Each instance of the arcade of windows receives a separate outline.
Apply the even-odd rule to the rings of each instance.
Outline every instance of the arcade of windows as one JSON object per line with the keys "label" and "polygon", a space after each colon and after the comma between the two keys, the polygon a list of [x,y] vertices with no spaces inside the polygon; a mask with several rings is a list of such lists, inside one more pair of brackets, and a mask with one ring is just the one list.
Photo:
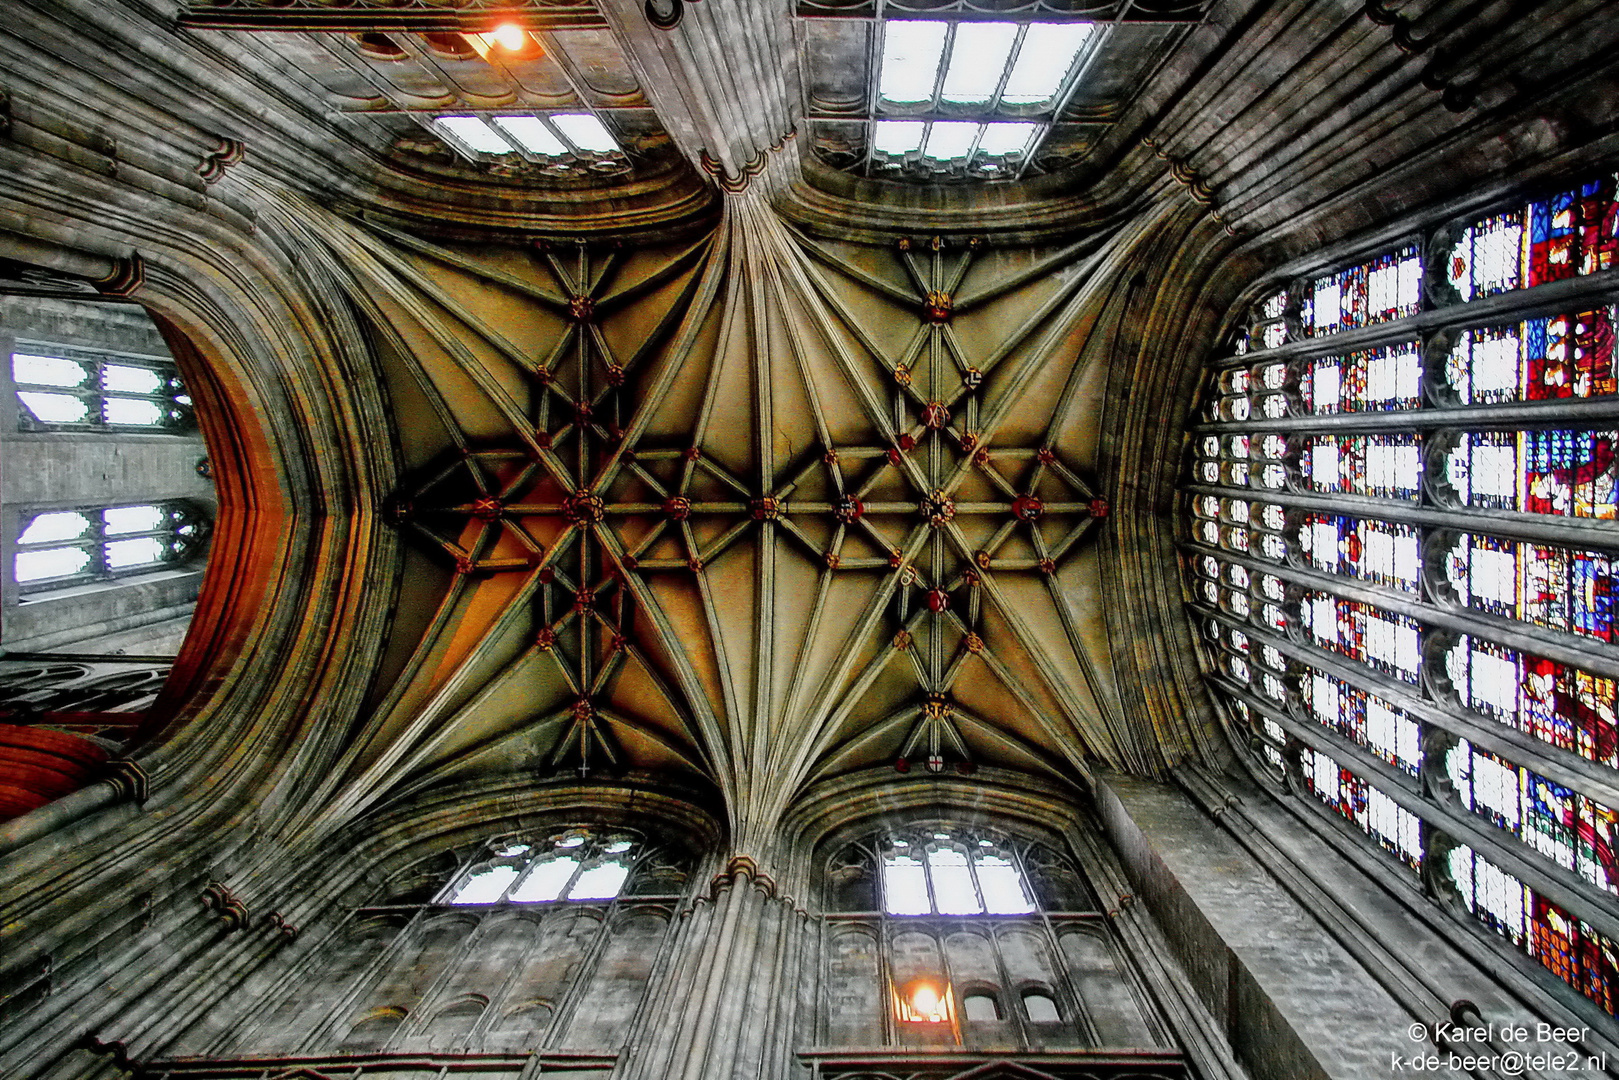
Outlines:
{"label": "arcade of windows", "polygon": [[1440,228],[1350,267],[1280,284],[1265,295],[1209,368],[1186,491],[1191,537],[1182,547],[1193,616],[1204,640],[1207,678],[1251,749],[1254,768],[1304,790],[1383,851],[1432,897],[1514,952],[1533,959],[1610,1015],[1619,1010],[1619,843],[1614,578],[1619,559],[1615,345],[1619,314],[1619,205],[1613,173]]}

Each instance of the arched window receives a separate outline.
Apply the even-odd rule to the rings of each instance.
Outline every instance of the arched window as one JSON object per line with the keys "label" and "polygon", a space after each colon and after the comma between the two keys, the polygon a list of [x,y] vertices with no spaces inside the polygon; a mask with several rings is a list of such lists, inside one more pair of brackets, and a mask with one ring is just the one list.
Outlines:
{"label": "arched window", "polygon": [[829,1008],[825,1037],[829,1046],[911,1046],[962,1045],[984,1049],[1165,1045],[1163,1029],[1124,960],[1110,928],[1073,860],[1047,841],[1020,838],[997,829],[943,822],[925,822],[890,828],[836,851],[826,868]]}
{"label": "arched window", "polygon": [[12,375],[19,404],[19,430],[183,431],[195,426],[192,403],[172,360],[153,356],[114,352],[19,339],[11,358]]}
{"label": "arched window", "polygon": [[[1183,547],[1191,610],[1205,646],[1207,678],[1241,735],[1256,773],[1282,778],[1386,853],[1390,863],[1497,946],[1527,956],[1611,1015],[1619,1002],[1616,709],[1613,601],[1615,560],[1619,558],[1615,344],[1619,315],[1619,211],[1610,174],[1443,224],[1359,262],[1276,284],[1255,305],[1210,366],[1186,484],[1189,536]],[[1589,1008],[1548,980],[1548,991],[1576,1007]]]}
{"label": "arched window", "polygon": [[203,550],[210,529],[206,513],[185,500],[171,500],[167,502],[68,510],[44,510],[22,515],[13,568],[18,588],[25,591],[57,588],[144,572],[189,560]]}
{"label": "arched window", "polygon": [[491,854],[473,862],[452,881],[443,901],[458,905],[504,902],[539,903],[562,900],[579,901],[609,901],[622,893],[635,865],[647,853],[634,836],[624,833],[594,833],[584,830],[570,830],[538,840],[502,839],[491,843]]}

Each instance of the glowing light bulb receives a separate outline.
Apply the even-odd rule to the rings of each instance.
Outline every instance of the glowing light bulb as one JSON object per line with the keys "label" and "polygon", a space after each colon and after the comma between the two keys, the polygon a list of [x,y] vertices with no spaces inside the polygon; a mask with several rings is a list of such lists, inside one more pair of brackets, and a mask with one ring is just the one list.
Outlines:
{"label": "glowing light bulb", "polygon": [[522,50],[528,42],[528,33],[521,27],[512,23],[505,23],[497,26],[490,35],[500,46],[509,51],[517,52]]}

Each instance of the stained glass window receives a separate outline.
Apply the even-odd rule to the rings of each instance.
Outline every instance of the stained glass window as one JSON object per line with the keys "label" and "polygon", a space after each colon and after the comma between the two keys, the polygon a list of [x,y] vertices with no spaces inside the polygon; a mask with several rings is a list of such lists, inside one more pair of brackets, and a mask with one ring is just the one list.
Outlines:
{"label": "stained glass window", "polygon": [[1308,411],[1318,415],[1352,412],[1414,409],[1421,404],[1420,381],[1423,364],[1418,342],[1412,341],[1315,359],[1309,363],[1300,381],[1301,397]]}
{"label": "stained glass window", "polygon": [[[1239,315],[1211,361],[1191,444],[1186,551],[1191,605],[1212,681],[1255,776],[1287,774],[1406,866],[1423,868],[1424,843],[1454,869],[1467,912],[1612,1012],[1614,943],[1595,931],[1588,892],[1567,911],[1546,901],[1543,889],[1566,898],[1574,876],[1607,893],[1615,892],[1613,785],[1591,769],[1619,769],[1619,666],[1601,650],[1615,641],[1613,595],[1618,544],[1598,524],[1619,518],[1619,431],[1609,428],[1599,399],[1619,394],[1614,364],[1619,308],[1606,281],[1580,277],[1619,268],[1614,172],[1451,223],[1432,222],[1416,243],[1269,286]],[[1459,845],[1452,788],[1467,811],[1494,824],[1501,839],[1490,858],[1519,844],[1512,874]],[[1422,251],[1443,252],[1443,273],[1425,274]],[[1501,725],[1501,738],[1483,749],[1479,725]],[[1368,753],[1414,780],[1409,786],[1367,760]]]}
{"label": "stained glass window", "polygon": [[1463,405],[1609,396],[1619,390],[1614,371],[1615,326],[1619,319],[1619,308],[1612,304],[1587,310],[1534,318],[1513,324],[1466,329],[1458,332],[1445,364],[1445,380]]}
{"label": "stained glass window", "polygon": [[1422,469],[1420,435],[1317,435],[1309,438],[1300,456],[1300,469],[1309,488],[1316,491],[1415,500],[1420,488]]}
{"label": "stained glass window", "polygon": [[1607,892],[1619,893],[1619,866],[1615,863],[1616,817],[1613,809],[1497,755],[1473,746],[1464,739],[1448,753],[1447,769],[1464,806],[1525,841],[1540,854]]}
{"label": "stained glass window", "polygon": [[1382,759],[1414,776],[1418,774],[1421,757],[1420,728],[1416,720],[1382,698],[1326,672],[1310,669],[1307,679],[1301,680],[1306,701],[1312,714],[1321,723],[1377,754]]}
{"label": "stained glass window", "polygon": [[1613,610],[1615,559],[1610,555],[1475,534],[1459,534],[1446,552],[1446,576],[1461,602],[1493,614],[1518,619],[1549,629],[1577,634],[1607,642],[1614,641]]}
{"label": "stained glass window", "polygon": [[1517,878],[1463,845],[1450,852],[1449,869],[1465,908],[1484,925],[1513,944],[1610,1013],[1615,1013],[1619,988],[1619,946],[1577,918],[1543,898]]}
{"label": "stained glass window", "polygon": [[1360,578],[1412,593],[1417,592],[1421,565],[1420,538],[1415,528],[1408,525],[1326,514],[1306,514],[1298,529],[1299,546],[1316,568]]}
{"label": "stained glass window", "polygon": [[1305,334],[1310,337],[1319,337],[1412,315],[1419,311],[1422,264],[1415,246],[1409,246],[1349,268],[1314,279],[1306,289],[1301,312]]}
{"label": "stained glass window", "polygon": [[1619,683],[1558,662],[1525,654],[1487,640],[1464,635],[1444,656],[1445,671],[1462,705],[1532,735],[1550,745],[1569,750],[1593,762],[1619,768],[1615,745],[1619,742]]}
{"label": "stained glass window", "polygon": [[1446,269],[1448,280],[1464,302],[1615,267],[1619,243],[1619,204],[1615,200],[1615,175],[1608,174],[1563,191],[1483,217],[1462,229],[1449,254]]}
{"label": "stained glass window", "polygon": [[1306,748],[1302,750],[1303,775],[1307,790],[1413,869],[1420,867],[1422,855],[1420,820],[1381,791],[1328,756]]}
{"label": "stained glass window", "polygon": [[1421,625],[1408,616],[1383,610],[1362,601],[1345,599],[1323,591],[1305,592],[1301,606],[1301,621],[1315,642],[1322,647],[1363,663],[1376,670],[1408,682],[1416,682],[1419,674],[1422,632]]}

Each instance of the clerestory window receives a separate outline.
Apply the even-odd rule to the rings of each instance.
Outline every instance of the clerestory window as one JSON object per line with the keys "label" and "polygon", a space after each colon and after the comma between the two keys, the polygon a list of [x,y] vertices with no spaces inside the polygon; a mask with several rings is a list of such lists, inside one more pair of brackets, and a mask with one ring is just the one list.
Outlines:
{"label": "clerestory window", "polygon": [[894,174],[918,178],[1000,179],[1021,176],[1061,108],[1073,92],[1107,30],[1092,22],[965,22],[923,19],[887,19],[878,23],[880,61],[871,99],[867,170],[874,175]]}
{"label": "clerestory window", "polygon": [[[1186,486],[1189,534],[1183,546],[1190,608],[1205,645],[1206,672],[1259,773],[1284,779],[1376,846],[1442,904],[1506,948],[1532,960],[1609,1015],[1619,1006],[1619,817],[1613,600],[1618,533],[1615,331],[1619,326],[1619,177],[1609,172],[1529,199],[1488,208],[1349,265],[1277,283],[1263,294],[1210,365]],[[1584,1007],[1553,983],[1548,992]]]}
{"label": "clerestory window", "polygon": [[14,578],[23,591],[54,589],[146,572],[187,561],[204,550],[210,527],[205,513],[184,499],[165,502],[69,510],[46,510],[23,515],[13,563]]}
{"label": "clerestory window", "polygon": [[110,352],[19,340],[12,355],[12,375],[20,408],[18,412],[20,430],[185,431],[194,426],[193,405],[174,364],[161,358]]}
{"label": "clerestory window", "polygon": [[595,113],[583,112],[543,114],[495,114],[491,113],[444,115],[433,118],[430,126],[443,140],[469,160],[496,162],[526,161],[556,173],[618,171],[628,163],[618,140]]}
{"label": "clerestory window", "polygon": [[493,842],[490,853],[459,873],[445,892],[442,902],[455,905],[613,900],[623,892],[633,870],[646,851],[631,835],[570,830],[535,841],[516,839]]}

